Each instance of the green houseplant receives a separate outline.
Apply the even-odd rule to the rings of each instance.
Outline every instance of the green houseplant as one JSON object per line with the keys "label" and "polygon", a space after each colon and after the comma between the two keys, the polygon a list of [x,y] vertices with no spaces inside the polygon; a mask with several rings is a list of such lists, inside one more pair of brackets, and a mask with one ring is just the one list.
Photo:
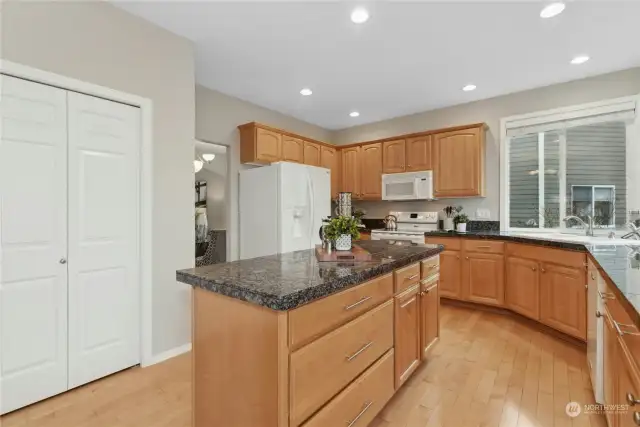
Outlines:
{"label": "green houseplant", "polygon": [[455,227],[456,225],[456,230],[459,232],[466,232],[466,226],[469,219],[467,214],[463,213],[458,213],[454,219]]}
{"label": "green houseplant", "polygon": [[331,219],[325,229],[325,235],[329,240],[333,241],[336,250],[351,250],[352,239],[358,239],[360,236],[357,219],[353,217],[339,216]]}

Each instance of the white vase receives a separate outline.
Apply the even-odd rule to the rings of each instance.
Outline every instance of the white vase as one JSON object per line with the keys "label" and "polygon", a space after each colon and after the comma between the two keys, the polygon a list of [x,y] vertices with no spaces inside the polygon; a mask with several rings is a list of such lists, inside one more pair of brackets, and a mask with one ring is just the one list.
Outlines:
{"label": "white vase", "polygon": [[448,231],[450,230],[454,230],[454,222],[453,218],[445,218],[443,221],[443,226],[444,230]]}
{"label": "white vase", "polygon": [[457,226],[457,231],[460,232],[466,232],[466,227],[467,223],[458,223]]}
{"label": "white vase", "polygon": [[350,250],[352,246],[352,236],[349,234],[342,234],[336,239],[335,244],[335,249],[338,250]]}

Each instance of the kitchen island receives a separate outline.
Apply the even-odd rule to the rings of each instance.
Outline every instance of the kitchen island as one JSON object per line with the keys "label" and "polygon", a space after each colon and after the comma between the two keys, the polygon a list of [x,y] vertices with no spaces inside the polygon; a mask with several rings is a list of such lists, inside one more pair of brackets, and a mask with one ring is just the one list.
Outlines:
{"label": "kitchen island", "polygon": [[438,295],[439,245],[420,245],[389,241],[364,241],[357,244],[372,254],[371,262],[318,262],[313,249],[177,271],[177,280],[194,286],[193,305],[194,423],[196,427],[213,426],[236,427],[321,427],[339,425],[366,426],[415,370],[438,337]]}

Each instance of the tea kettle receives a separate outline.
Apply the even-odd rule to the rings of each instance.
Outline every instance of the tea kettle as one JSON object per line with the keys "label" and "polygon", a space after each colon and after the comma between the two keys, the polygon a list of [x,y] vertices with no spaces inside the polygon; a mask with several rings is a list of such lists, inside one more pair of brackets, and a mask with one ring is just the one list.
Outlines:
{"label": "tea kettle", "polygon": [[397,229],[397,217],[394,215],[388,215],[384,218],[385,228],[387,230],[396,231]]}

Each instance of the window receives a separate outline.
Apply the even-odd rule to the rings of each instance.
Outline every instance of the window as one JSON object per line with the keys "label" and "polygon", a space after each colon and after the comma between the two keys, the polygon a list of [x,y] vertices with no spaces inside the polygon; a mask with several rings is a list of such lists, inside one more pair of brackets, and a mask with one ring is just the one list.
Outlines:
{"label": "window", "polygon": [[635,212],[640,206],[640,195],[636,195],[640,186],[640,173],[627,166],[627,159],[638,158],[639,144],[633,144],[634,135],[640,135],[640,122],[635,115],[636,97],[601,103],[503,119],[501,186],[501,214],[503,229],[551,229],[582,228],[581,224],[574,220],[563,221],[568,216],[576,216],[586,221],[592,216],[595,227],[604,228],[623,227],[630,219],[628,212]]}

